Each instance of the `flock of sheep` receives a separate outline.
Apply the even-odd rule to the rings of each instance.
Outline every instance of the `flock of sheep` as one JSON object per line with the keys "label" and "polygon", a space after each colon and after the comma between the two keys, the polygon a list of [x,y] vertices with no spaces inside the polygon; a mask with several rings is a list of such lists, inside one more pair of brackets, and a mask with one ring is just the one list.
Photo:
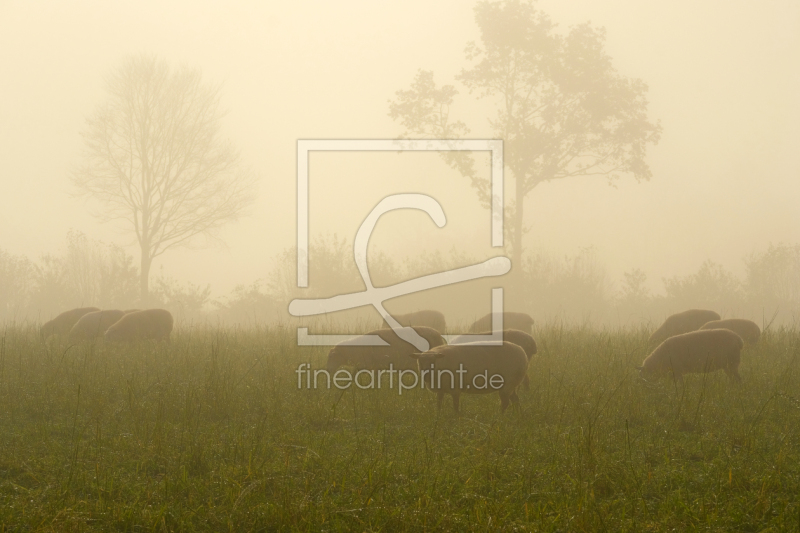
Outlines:
{"label": "flock of sheep", "polygon": [[[466,371],[465,379],[456,384],[452,379],[432,380],[428,388],[437,393],[439,408],[446,393],[452,396],[455,410],[459,412],[459,396],[464,393],[471,394],[499,393],[502,412],[512,403],[518,403],[517,388],[522,384],[528,387],[528,364],[537,349],[532,333],[533,319],[525,313],[503,312],[503,345],[490,345],[470,341],[466,336],[455,337],[448,346],[442,335],[446,327],[445,317],[437,311],[427,310],[394,317],[401,325],[412,328],[430,344],[429,350],[419,354],[414,346],[401,339],[392,329],[384,328],[366,334],[381,337],[389,346],[366,346],[363,336],[345,341],[332,348],[328,354],[327,369],[330,374],[342,366],[351,366],[358,369],[377,370],[388,368],[426,372],[453,371],[460,367]],[[734,382],[742,381],[737,371],[744,342],[756,343],[762,332],[754,322],[743,319],[723,319],[714,311],[691,309],[668,317],[649,339],[650,345],[657,346],[638,368],[641,377],[648,380],[671,374],[677,382],[682,383],[683,375],[691,373],[705,373],[723,370]],[[471,388],[473,375],[502,375],[502,386],[498,388]],[[490,313],[473,323],[469,330],[471,334],[490,334],[493,317]]]}
{"label": "flock of sheep", "polygon": [[[504,328],[502,346],[470,342],[469,336],[458,336],[447,344],[442,334],[446,329],[445,316],[438,311],[427,310],[394,317],[401,325],[412,328],[429,343],[429,350],[422,353],[387,327],[365,334],[380,336],[389,346],[365,346],[363,336],[339,343],[328,352],[327,371],[334,374],[342,365],[368,370],[392,369],[419,372],[447,372],[451,374],[461,368],[464,374],[457,385],[450,379],[431,381],[430,388],[437,393],[439,408],[446,394],[452,395],[455,411],[459,410],[459,394],[482,394],[498,391],[503,412],[512,403],[518,404],[517,389],[521,384],[529,388],[528,363],[538,350],[532,335],[533,319],[525,313],[505,312],[502,316]],[[649,337],[650,345],[658,345],[638,368],[643,379],[651,379],[670,374],[680,383],[687,373],[705,373],[723,370],[732,380],[741,381],[738,370],[743,342],[756,343],[762,332],[754,322],[742,319],[723,319],[714,311],[692,309],[671,316]],[[53,335],[66,336],[71,343],[103,337],[106,341],[169,340],[173,325],[173,316],[165,309],[101,310],[95,307],[85,307],[64,312],[42,326],[40,332],[43,339]],[[494,316],[488,314],[472,324],[470,334],[490,335]],[[503,376],[500,387],[470,387],[478,375]]]}
{"label": "flock of sheep", "polygon": [[66,337],[71,342],[80,342],[102,337],[107,341],[131,341],[149,339],[169,341],[173,325],[173,317],[169,311],[161,309],[102,310],[96,307],[84,307],[70,310],[62,313],[42,326],[39,332],[44,339],[53,335]]}

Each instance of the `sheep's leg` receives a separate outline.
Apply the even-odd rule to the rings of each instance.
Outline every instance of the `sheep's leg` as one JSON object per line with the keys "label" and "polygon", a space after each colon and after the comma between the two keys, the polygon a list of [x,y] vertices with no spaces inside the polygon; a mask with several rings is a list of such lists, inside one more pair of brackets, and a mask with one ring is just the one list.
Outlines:
{"label": "sheep's leg", "polygon": [[738,372],[738,369],[734,368],[727,368],[729,369],[725,369],[725,371],[732,382],[739,383],[739,385],[742,381],[741,377]]}
{"label": "sheep's leg", "polygon": [[516,390],[514,390],[509,396],[511,402],[517,406],[519,406],[520,402]]}
{"label": "sheep's leg", "polygon": [[523,381],[523,385],[525,389],[526,390],[530,390],[530,381],[529,377],[526,372],[526,374],[524,376]]}
{"label": "sheep's leg", "polygon": [[505,412],[508,407],[510,402],[509,397],[511,396],[504,394],[501,390],[500,394],[501,404],[501,412]]}

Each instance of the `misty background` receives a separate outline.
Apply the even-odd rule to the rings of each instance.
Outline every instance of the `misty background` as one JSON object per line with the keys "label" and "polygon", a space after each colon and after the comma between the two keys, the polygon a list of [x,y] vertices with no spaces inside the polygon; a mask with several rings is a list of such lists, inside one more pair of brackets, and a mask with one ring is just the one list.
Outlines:
{"label": "misty background", "polygon": [[[362,289],[352,261],[352,238],[365,215],[386,194],[423,191],[441,202],[449,219],[446,228],[436,229],[423,213],[392,213],[382,218],[370,243],[371,270],[376,284],[392,283],[439,269],[477,262],[500,252],[489,247],[489,217],[466,180],[434,154],[312,154],[310,161],[311,290],[294,291],[296,140],[319,138],[394,138],[403,128],[386,114],[397,91],[407,89],[419,69],[434,71],[437,83],[450,83],[465,66],[464,45],[479,38],[472,3],[446,1],[397,4],[298,2],[281,4],[188,2],[112,4],[85,1],[46,7],[20,2],[0,2],[0,115],[0,305],[3,319],[44,318],[78,304],[125,308],[137,306],[138,248],[130,232],[118,223],[101,224],[91,213],[94,202],[77,196],[68,176],[81,164],[86,118],[107,99],[105,79],[126,57],[144,53],[201,71],[204,82],[221,83],[222,131],[257,178],[257,196],[244,217],[221,228],[217,245],[173,249],[156,259],[150,276],[153,301],[188,319],[211,317],[238,322],[284,318],[288,298]],[[569,2],[540,1],[536,5],[564,30],[587,21],[606,30],[605,50],[622,76],[642,79],[648,86],[648,116],[662,124],[661,140],[646,153],[652,179],[640,182],[624,175],[610,187],[604,178],[572,178],[541,184],[527,197],[525,222],[532,230],[523,238],[525,282],[519,301],[538,321],[556,318],[612,324],[661,319],[664,314],[694,306],[711,307],[725,315],[768,320],[777,309],[781,321],[791,321],[800,305],[800,179],[800,162],[794,153],[800,141],[800,6],[791,2],[680,2],[651,6],[631,1]],[[387,309],[400,312],[431,306],[460,321],[487,312],[492,279],[388,302]],[[451,112],[471,126],[471,138],[491,137],[483,103],[457,84],[460,94]]]}

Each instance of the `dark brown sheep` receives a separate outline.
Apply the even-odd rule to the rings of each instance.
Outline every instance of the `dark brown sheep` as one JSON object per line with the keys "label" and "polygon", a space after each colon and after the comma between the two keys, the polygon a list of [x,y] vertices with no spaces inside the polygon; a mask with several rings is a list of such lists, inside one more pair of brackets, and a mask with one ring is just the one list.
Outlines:
{"label": "dark brown sheep", "polygon": [[[347,365],[362,369],[372,370],[388,368],[390,364],[397,370],[417,370],[417,362],[408,355],[418,351],[416,347],[400,338],[392,329],[386,328],[373,331],[366,334],[378,336],[389,344],[389,346],[379,346],[357,345],[363,336],[348,340],[338,344],[329,351],[327,362],[327,369],[329,373],[335,372],[339,367]],[[427,340],[431,348],[446,344],[439,332],[429,327],[418,326],[413,328],[419,335]]]}
{"label": "dark brown sheep", "polygon": [[148,309],[125,314],[119,320],[107,329],[104,337],[106,341],[133,341],[150,339],[155,340],[165,340],[169,342],[174,321],[170,312],[163,309]]}
{"label": "dark brown sheep", "polygon": [[699,329],[727,329],[732,331],[741,337],[746,343],[754,344],[758,342],[761,334],[761,330],[755,322],[749,320],[732,318],[733,319],[715,320],[705,324]]}
{"label": "dark brown sheep", "polygon": [[69,333],[69,338],[70,342],[78,342],[92,339],[103,336],[108,328],[124,316],[125,312],[118,310],[102,310],[85,314],[79,319],[71,329]]}
{"label": "dark brown sheep", "polygon": [[668,338],[673,336],[698,330],[706,323],[711,321],[720,319],[720,315],[714,311],[699,309],[692,309],[671,315],[664,322],[651,336],[649,340],[650,345],[656,345]]}
{"label": "dark brown sheep", "polygon": [[[503,312],[503,329],[516,329],[531,334],[534,321],[531,316],[525,313],[515,312]],[[469,332],[474,333],[484,331],[489,331],[493,328],[492,321],[493,316],[491,312],[470,325]]]}
{"label": "dark brown sheep", "polygon": [[98,307],[86,307],[82,308],[78,308],[63,312],[53,319],[45,323],[40,329],[40,334],[42,338],[46,338],[52,335],[66,335],[78,321],[81,317],[91,312],[100,311]]}

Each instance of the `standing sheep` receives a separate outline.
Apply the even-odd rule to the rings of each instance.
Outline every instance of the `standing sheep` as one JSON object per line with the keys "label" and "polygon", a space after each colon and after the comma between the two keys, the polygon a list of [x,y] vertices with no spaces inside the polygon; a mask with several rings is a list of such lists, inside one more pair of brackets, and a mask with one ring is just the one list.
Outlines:
{"label": "standing sheep", "polygon": [[419,361],[421,380],[423,386],[437,392],[437,404],[440,409],[445,394],[450,394],[453,398],[454,410],[459,413],[459,402],[460,394],[486,394],[498,392],[501,400],[501,412],[506,411],[510,401],[518,405],[519,401],[516,391],[527,372],[528,359],[523,349],[514,343],[504,341],[502,346],[489,346],[479,343],[440,346],[423,353],[411,354]]}
{"label": "standing sheep", "polygon": [[132,341],[148,339],[169,341],[174,321],[170,312],[163,309],[148,309],[140,311],[136,311],[125,314],[115,323],[106,330],[104,337],[106,341]]}
{"label": "standing sheep", "polygon": [[700,328],[701,330],[712,329],[727,329],[737,334],[747,343],[754,344],[758,342],[761,334],[761,330],[755,322],[744,319],[734,319],[717,320],[711,321],[705,324]]}
{"label": "standing sheep", "polygon": [[[503,312],[503,329],[516,329],[528,333],[532,333],[532,326],[534,322],[531,316],[525,313],[515,312]],[[470,326],[469,332],[474,333],[482,331],[490,331],[493,327],[493,314],[490,313],[476,321]]]}
{"label": "standing sheep", "polygon": [[677,382],[683,383],[683,375],[690,373],[708,373],[723,369],[733,381],[741,382],[738,369],[743,341],[736,333],[726,329],[710,329],[696,331],[670,337],[661,343],[644,361],[639,369],[641,378],[650,379],[671,373]]}
{"label": "standing sheep", "polygon": [[78,342],[93,339],[97,337],[102,337],[110,326],[118,321],[126,313],[120,310],[102,310],[85,314],[79,319],[71,329],[69,333],[69,342]]}
{"label": "standing sheep", "polygon": [[721,318],[719,314],[713,311],[700,309],[692,309],[677,313],[668,317],[660,327],[653,333],[649,339],[650,345],[656,345],[668,338],[673,336],[698,330],[706,323]]}
{"label": "standing sheep", "polygon": [[[388,368],[390,364],[397,370],[417,370],[416,360],[409,358],[409,355],[417,351],[415,347],[402,339],[391,329],[379,329],[366,334],[378,336],[389,344],[389,346],[380,346],[358,345],[359,341],[363,340],[364,336],[357,337],[340,343],[329,351],[327,362],[327,369],[329,373],[333,373],[341,366],[347,365],[362,369],[372,370]],[[427,340],[431,348],[445,344],[443,337],[434,329],[427,327],[413,327],[414,331]]]}
{"label": "standing sheep", "polygon": [[[402,325],[408,327],[425,326],[433,329],[441,333],[446,332],[446,323],[444,315],[441,312],[433,310],[423,310],[399,315],[393,315],[395,319]],[[384,322],[385,327],[390,327]]]}
{"label": "standing sheep", "polygon": [[[507,341],[522,347],[525,352],[529,362],[537,352],[537,347],[535,341],[532,336],[525,332],[513,329],[507,329],[502,332],[503,341]],[[473,335],[461,335],[451,341],[450,345],[464,344],[474,342],[469,338]],[[526,390],[530,390],[530,380],[526,372],[523,381],[523,385]],[[479,335],[491,335],[493,332],[488,332],[476,333]]]}
{"label": "standing sheep", "polygon": [[52,335],[64,335],[70,332],[71,328],[76,324],[81,317],[91,312],[100,311],[98,307],[86,307],[82,308],[78,308],[63,312],[53,319],[45,323],[40,329],[40,334],[42,338],[46,338]]}

